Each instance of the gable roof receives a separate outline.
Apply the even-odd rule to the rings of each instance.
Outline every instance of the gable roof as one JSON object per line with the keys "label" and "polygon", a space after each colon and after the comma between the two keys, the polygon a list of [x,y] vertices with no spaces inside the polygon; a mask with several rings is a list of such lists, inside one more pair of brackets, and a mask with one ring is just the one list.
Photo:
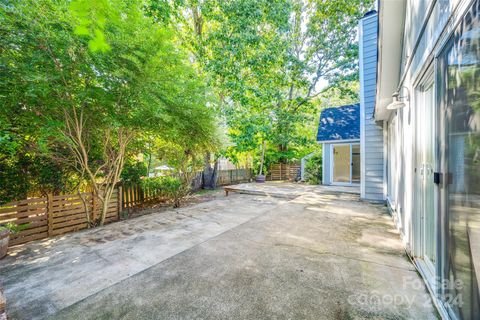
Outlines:
{"label": "gable roof", "polygon": [[352,105],[348,105],[324,109],[321,113],[320,118],[317,139],[318,142],[335,140],[360,139],[360,108],[359,104],[354,104]]}

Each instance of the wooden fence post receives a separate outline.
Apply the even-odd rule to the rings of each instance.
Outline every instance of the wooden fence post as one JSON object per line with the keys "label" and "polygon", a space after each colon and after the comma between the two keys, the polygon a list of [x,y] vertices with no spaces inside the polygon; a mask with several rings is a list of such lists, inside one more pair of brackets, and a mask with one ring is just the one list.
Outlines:
{"label": "wooden fence post", "polygon": [[96,218],[96,199],[95,194],[92,190],[91,195],[92,193],[92,208],[91,221],[94,222],[95,222]]}
{"label": "wooden fence post", "polygon": [[50,193],[48,193],[47,196],[47,214],[48,232],[47,230],[48,237],[52,236],[53,234],[53,195]]}
{"label": "wooden fence post", "polygon": [[118,206],[117,204],[118,210],[118,219],[120,219],[120,215],[123,210],[123,190],[122,186],[118,186],[117,190],[118,194],[117,198],[118,200]]}

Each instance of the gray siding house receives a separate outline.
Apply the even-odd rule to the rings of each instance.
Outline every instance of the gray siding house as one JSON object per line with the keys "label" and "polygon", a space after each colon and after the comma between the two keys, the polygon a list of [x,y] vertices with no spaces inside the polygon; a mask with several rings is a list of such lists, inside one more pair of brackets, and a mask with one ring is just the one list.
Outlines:
{"label": "gray siding house", "polygon": [[[385,201],[403,241],[407,253],[422,276],[442,318],[447,319],[480,319],[480,10],[480,0],[391,0],[377,2],[378,12],[369,12],[359,22],[360,108],[360,136],[358,141],[360,152],[360,181],[361,199]],[[335,159],[335,145],[350,141],[322,141],[324,145],[325,183],[334,185],[335,162],[343,163],[352,159],[352,152],[338,152]]]}
{"label": "gray siding house", "polygon": [[324,109],[321,114],[317,136],[317,142],[322,143],[322,183],[325,185],[359,185],[361,173],[360,162],[360,108],[359,104],[354,104]]}
{"label": "gray siding house", "polygon": [[378,1],[378,56],[375,106],[373,114],[375,122],[383,123],[386,174],[384,196],[409,255],[425,281],[443,319],[480,319],[480,63],[480,0],[397,0],[393,1]]}
{"label": "gray siding house", "polygon": [[323,184],[328,185],[346,185],[359,186],[362,199],[372,201],[385,201],[385,174],[384,157],[383,122],[376,121],[373,116],[375,104],[377,65],[377,49],[378,17],[376,10],[366,13],[359,23],[359,45],[360,95],[360,104],[343,106],[323,110],[320,118],[317,141],[323,144],[323,164],[322,168]]}
{"label": "gray siding house", "polygon": [[383,129],[383,122],[377,122],[373,116],[375,104],[377,63],[377,48],[378,16],[375,11],[371,11],[364,16],[359,23],[359,59],[360,81],[360,113],[361,179],[361,198],[367,200],[373,200],[380,201],[384,200],[384,152]]}

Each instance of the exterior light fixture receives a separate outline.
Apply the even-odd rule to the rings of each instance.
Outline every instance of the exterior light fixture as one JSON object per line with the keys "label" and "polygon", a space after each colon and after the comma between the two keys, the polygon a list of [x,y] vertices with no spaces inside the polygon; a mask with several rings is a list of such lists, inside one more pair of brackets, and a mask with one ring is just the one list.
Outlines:
{"label": "exterior light fixture", "polygon": [[405,96],[400,96],[400,95],[399,91],[395,92],[392,94],[393,102],[386,106],[388,107],[385,107],[389,110],[395,110],[403,108],[406,106],[406,103],[404,103],[409,101],[409,92],[407,87],[403,86],[400,88],[405,88],[407,91],[407,95]]}

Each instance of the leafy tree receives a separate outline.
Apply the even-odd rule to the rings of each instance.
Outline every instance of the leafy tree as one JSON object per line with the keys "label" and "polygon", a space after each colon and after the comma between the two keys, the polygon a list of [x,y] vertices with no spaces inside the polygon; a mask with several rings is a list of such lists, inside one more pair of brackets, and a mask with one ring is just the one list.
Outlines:
{"label": "leafy tree", "polygon": [[[281,161],[301,157],[304,148],[313,142],[313,135],[308,136],[304,129],[317,119],[315,100],[327,87],[335,87],[341,90],[344,83],[358,78],[357,69],[358,48],[356,41],[356,28],[359,18],[372,6],[373,0],[347,0],[329,1],[295,0],[259,1],[253,0],[209,1],[185,0],[184,6],[186,14],[177,17],[183,39],[190,47],[198,62],[206,72],[222,103],[221,111],[229,128],[228,134],[235,146],[229,148],[241,153],[247,151],[263,155],[263,147],[272,148],[276,158]],[[263,156],[258,163],[263,163]]]}
{"label": "leafy tree", "polygon": [[[126,159],[143,150],[146,136],[161,136],[165,141],[197,143],[211,139],[210,129],[213,125],[213,116],[206,106],[209,100],[206,86],[191,66],[185,53],[178,45],[174,33],[169,29],[153,22],[153,18],[145,14],[142,1],[103,0],[98,2],[80,1],[27,0],[23,1],[12,1],[2,7],[2,54],[3,66],[8,77],[2,80],[1,87],[5,114],[15,114],[14,120],[24,124],[23,130],[32,132],[45,147],[52,158],[74,169],[82,177],[88,180],[102,203],[102,214],[99,223],[103,224],[113,190],[120,177]],[[59,152],[58,145],[68,152]],[[191,146],[179,145],[186,150]]]}
{"label": "leafy tree", "polygon": [[[94,2],[85,0],[5,0],[0,5],[0,101],[3,107],[0,111],[0,202],[29,195],[78,189],[87,180],[100,198],[105,212],[114,185],[121,177],[125,162],[140,153],[148,153],[175,166],[185,185],[205,156],[218,147],[218,128],[224,125],[232,144],[223,153],[236,160],[254,155],[261,174],[270,162],[295,160],[311,151],[320,106],[327,105],[345,96],[355,99],[351,85],[357,78],[356,26],[359,17],[371,7],[372,0],[342,0],[332,1],[310,0],[207,0],[149,0],[99,0]],[[221,119],[215,119],[214,111],[221,113]]]}
{"label": "leafy tree", "polygon": [[187,2],[191,20],[183,25],[188,27],[184,37],[209,77],[209,81],[216,90],[221,102],[221,111],[228,128],[228,134],[235,145],[236,153],[259,151],[263,155],[268,138],[272,133],[272,123],[275,115],[271,113],[278,90],[276,83],[281,81],[282,75],[274,62],[283,56],[282,36],[278,31],[286,28],[288,20],[288,5],[284,2],[250,1],[231,1],[227,2],[213,1],[202,3],[195,1]]}

